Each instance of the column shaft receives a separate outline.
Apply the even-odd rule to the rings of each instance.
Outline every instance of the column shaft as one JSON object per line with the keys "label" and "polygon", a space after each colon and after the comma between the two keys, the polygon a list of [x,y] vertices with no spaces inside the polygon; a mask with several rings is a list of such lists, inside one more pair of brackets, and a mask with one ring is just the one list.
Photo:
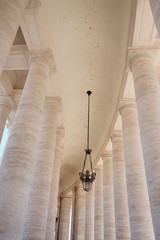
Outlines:
{"label": "column shaft", "polygon": [[91,191],[87,192],[86,194],[86,198],[85,215],[85,235],[84,239],[87,240],[93,240],[94,238],[94,185],[93,183]]}
{"label": "column shaft", "polygon": [[24,89],[22,95],[16,114],[15,118],[7,144],[5,152],[3,156],[0,175],[0,239],[8,239],[17,240],[22,239],[25,216],[32,180],[32,175],[34,163],[38,142],[43,108],[44,108],[44,104],[47,81],[49,70],[48,66],[40,61],[38,62],[33,62],[31,65]]}
{"label": "column shaft", "polygon": [[149,201],[147,185],[144,166],[139,130],[137,115],[136,106],[135,102],[128,100],[121,100],[120,103],[120,111],[122,119],[123,140],[124,146],[124,154],[126,175],[127,187],[128,198],[131,235],[132,240],[142,239],[149,240],[155,240],[152,221]]}
{"label": "column shaft", "polygon": [[74,187],[72,191],[72,215],[71,230],[71,240],[74,240],[74,236],[75,226],[75,216],[76,202],[76,187]]}
{"label": "column shaft", "polygon": [[114,198],[115,218],[116,236],[116,240],[123,240],[121,239],[129,240],[131,239],[130,234],[129,216],[128,209],[127,193],[126,184],[125,172],[124,161],[123,149],[122,136],[121,132],[113,132],[111,137],[112,143],[113,164],[113,173],[114,193]]}
{"label": "column shaft", "polygon": [[104,238],[103,218],[103,166],[97,166],[95,169],[96,175],[95,186],[95,190],[94,195],[95,193],[94,202],[94,239],[97,240],[103,240]]}
{"label": "column shaft", "polygon": [[36,159],[36,163],[34,172],[32,188],[31,189],[26,218],[24,231],[23,240],[29,240],[33,239],[42,240],[45,238],[45,234],[47,221],[48,209],[50,193],[51,184],[55,152],[56,132],[57,128],[58,116],[60,105],[60,98],[51,97],[46,98],[41,129],[37,155]]}
{"label": "column shaft", "polygon": [[104,239],[113,240],[115,240],[115,223],[114,206],[113,187],[113,173],[112,160],[112,156],[111,152],[107,151],[109,152],[104,152],[102,156],[103,162],[103,203],[104,221]]}
{"label": "column shaft", "polygon": [[59,234],[59,238],[57,239],[62,240],[68,240],[69,238],[69,234],[70,218],[71,202],[71,196],[67,196],[67,195],[62,197],[61,206],[60,219]]}
{"label": "column shaft", "polygon": [[76,190],[76,203],[75,216],[75,220],[74,239],[77,240],[84,240],[85,228],[85,210],[86,196],[86,192],[83,190],[82,185],[80,182]]}
{"label": "column shaft", "polygon": [[0,3],[0,47],[1,51],[0,58],[0,76],[2,72],[8,56],[16,34],[19,26],[21,17],[24,11],[26,6],[26,2],[23,0],[1,0]]}
{"label": "column shaft", "polygon": [[55,156],[53,168],[52,179],[50,193],[49,205],[48,209],[48,213],[46,230],[45,239],[48,240],[53,240],[53,238],[55,230],[55,224],[57,208],[58,197],[59,183],[60,168],[61,164],[62,150],[61,141],[62,143],[62,137],[64,137],[64,129],[62,128],[58,128],[56,138],[56,143]]}
{"label": "column shaft", "polygon": [[150,52],[145,52],[143,51],[138,53],[134,52],[130,57],[130,64],[133,75],[135,90],[138,116],[143,153],[146,172],[151,210],[156,239],[159,240],[160,236],[160,181],[160,119],[160,85],[154,69],[153,62],[153,58]]}
{"label": "column shaft", "polygon": [[3,134],[4,129],[5,127],[6,121],[10,111],[11,107],[10,101],[8,97],[9,96],[1,96],[0,99],[0,142],[1,142]]}

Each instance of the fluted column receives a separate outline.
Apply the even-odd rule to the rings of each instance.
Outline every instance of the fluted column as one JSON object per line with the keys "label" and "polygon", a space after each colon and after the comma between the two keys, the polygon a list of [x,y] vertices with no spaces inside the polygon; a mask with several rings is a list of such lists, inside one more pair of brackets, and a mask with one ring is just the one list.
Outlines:
{"label": "fluted column", "polygon": [[131,235],[132,240],[142,239],[149,240],[155,240],[152,221],[149,200],[147,185],[146,179],[143,159],[139,129],[137,114],[136,105],[134,100],[121,100],[119,106],[120,113],[122,118],[122,126],[124,149],[124,154],[126,175],[127,187],[128,198],[129,212],[130,221]]}
{"label": "fluted column", "polygon": [[85,209],[86,197],[86,193],[83,189],[82,187],[82,183],[79,183],[76,190],[76,202],[75,217],[75,221],[74,238],[76,240],[84,240],[85,232]]}
{"label": "fluted column", "polygon": [[94,238],[94,187],[95,187],[94,183],[93,183],[91,191],[90,191],[86,193],[86,197],[85,214],[85,235],[84,240],[93,240]]}
{"label": "fluted column", "polygon": [[156,239],[159,240],[160,236],[160,193],[159,195],[160,189],[160,130],[160,85],[157,77],[155,71],[153,64],[153,57],[150,52],[139,51],[131,51],[130,54],[130,66],[132,71],[135,89],[136,100],[140,130],[143,153],[146,172],[151,210]]}
{"label": "fluted column", "polygon": [[12,45],[19,26],[20,24],[20,20],[25,9],[27,1],[23,0],[1,0],[0,3],[0,47],[1,51],[0,58],[0,76],[2,72],[8,56],[9,54],[10,49]]}
{"label": "fluted column", "polygon": [[123,148],[122,135],[121,131],[113,131],[111,135],[112,147],[113,167],[113,173],[114,193],[114,198],[115,218],[116,236],[116,240],[123,240],[121,239],[129,240],[131,239],[130,232],[129,220],[128,205],[127,196],[126,181],[125,174],[124,157]]}
{"label": "fluted column", "polygon": [[150,2],[152,12],[156,26],[158,31],[160,37],[160,13],[159,15],[160,9],[160,0],[149,0]]}
{"label": "fluted column", "polygon": [[57,129],[58,115],[61,108],[60,98],[46,97],[45,103],[43,117],[37,154],[32,186],[29,199],[25,224],[24,231],[23,240],[32,240],[30,239],[39,240],[44,240],[45,236],[47,221],[48,209],[52,176],[55,153],[56,131]]}
{"label": "fluted column", "polygon": [[46,56],[39,57],[32,59],[30,68],[26,82],[16,114],[15,118],[3,157],[0,172],[0,239],[7,240],[11,239],[16,240],[22,239],[25,216],[32,180],[32,176],[38,142],[43,109],[46,91],[47,82],[49,71],[48,61],[51,59]]}
{"label": "fluted column", "polygon": [[62,137],[64,137],[64,128],[58,128],[57,130],[56,139],[56,143],[55,156],[53,168],[52,179],[50,191],[50,195],[48,211],[47,223],[46,230],[45,239],[48,240],[53,240],[54,233],[55,229],[55,223],[57,207],[58,197],[60,170],[61,162],[61,158],[63,153],[63,149],[61,144],[62,140]]}
{"label": "fluted column", "polygon": [[59,238],[57,239],[62,240],[68,240],[69,238],[69,234],[70,218],[71,202],[71,195],[65,195],[62,197],[61,206],[60,217],[59,234]]}
{"label": "fluted column", "polygon": [[113,187],[113,175],[112,156],[112,152],[110,151],[106,151],[102,153],[103,167],[103,204],[104,222],[104,239],[110,240],[114,240],[116,239],[115,228],[115,223],[114,206]]}
{"label": "fluted column", "polygon": [[11,105],[10,100],[8,96],[0,96],[0,142],[1,142],[3,134],[3,133],[5,126],[7,118],[11,109]]}
{"label": "fluted column", "polygon": [[94,200],[94,239],[97,240],[103,240],[104,238],[103,218],[103,166],[101,165],[97,166],[96,166],[95,170],[96,174],[95,187],[94,195],[95,193]]}

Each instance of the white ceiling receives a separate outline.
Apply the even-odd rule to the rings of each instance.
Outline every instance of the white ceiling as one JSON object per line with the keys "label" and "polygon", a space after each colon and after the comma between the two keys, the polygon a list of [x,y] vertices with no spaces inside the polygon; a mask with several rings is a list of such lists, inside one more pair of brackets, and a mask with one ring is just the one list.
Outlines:
{"label": "white ceiling", "polygon": [[64,155],[63,155],[61,172],[60,191],[64,190],[74,183],[78,178],[78,174],[81,170],[84,158],[84,150],[86,146],[87,100],[86,90],[90,90],[94,93],[91,96],[91,129],[90,136],[91,148],[93,149],[92,156],[93,160],[95,160],[105,140],[114,113],[121,84],[123,80],[125,67],[127,47],[128,46],[131,6],[131,0],[87,0],[83,1],[77,0],[58,0],[46,0],[45,3],[50,29],[52,36],[54,47],[55,60],[57,69],[61,83],[63,95],[65,126]]}

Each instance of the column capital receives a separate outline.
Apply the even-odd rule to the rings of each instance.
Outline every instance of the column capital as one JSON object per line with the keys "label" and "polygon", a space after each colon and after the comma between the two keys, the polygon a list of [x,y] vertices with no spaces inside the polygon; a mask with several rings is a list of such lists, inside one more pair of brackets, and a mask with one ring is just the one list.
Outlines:
{"label": "column capital", "polygon": [[112,158],[112,151],[104,151],[102,154],[102,160],[104,161],[108,158]]}
{"label": "column capital", "polygon": [[30,0],[28,4],[28,2],[27,0],[28,6],[27,4],[27,9],[37,8],[42,6],[41,0]]}
{"label": "column capital", "polygon": [[4,105],[10,109],[11,109],[11,108],[13,104],[12,105],[12,101],[11,97],[10,97],[6,95],[0,95],[0,105]]}
{"label": "column capital", "polygon": [[68,192],[70,193],[66,193],[60,197],[63,199],[66,198],[72,198],[72,193]]}
{"label": "column capital", "polygon": [[45,106],[43,107],[47,108],[51,108],[51,110],[59,112],[62,112],[62,99],[59,97],[46,97],[45,102]]}
{"label": "column capital", "polygon": [[98,172],[102,172],[103,170],[103,165],[97,165],[94,167],[94,171],[97,173]]}
{"label": "column capital", "polygon": [[40,52],[34,51],[29,51],[29,65],[31,65],[35,63],[40,63],[46,65],[49,69],[51,71],[56,72],[56,67],[54,59],[53,52],[50,50],[46,50],[48,51],[38,51]]}
{"label": "column capital", "polygon": [[119,102],[118,109],[119,107],[120,115],[123,110],[124,109],[131,108],[136,109],[136,103],[135,99],[120,99]]}
{"label": "column capital", "polygon": [[128,63],[130,67],[131,71],[132,69],[133,64],[138,63],[136,62],[147,60],[151,62],[153,65],[154,59],[154,58],[158,49],[145,49],[141,48],[143,49],[137,48],[131,48],[130,50],[129,48],[128,55]]}
{"label": "column capital", "polygon": [[120,130],[113,130],[110,135],[111,141],[112,141],[116,138],[122,138],[122,131]]}
{"label": "column capital", "polygon": [[83,190],[82,183],[80,180],[77,185],[75,187],[75,191],[77,191],[79,189]]}

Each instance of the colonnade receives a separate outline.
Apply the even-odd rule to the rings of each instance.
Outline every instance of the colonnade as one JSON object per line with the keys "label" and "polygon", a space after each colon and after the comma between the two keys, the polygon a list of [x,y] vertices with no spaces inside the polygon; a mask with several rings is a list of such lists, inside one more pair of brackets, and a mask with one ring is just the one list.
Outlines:
{"label": "colonnade", "polygon": [[[133,240],[142,239],[155,240],[160,240],[160,218],[159,207],[160,201],[159,197],[160,179],[160,158],[159,149],[160,139],[157,135],[160,130],[160,84],[155,72],[153,64],[153,56],[151,51],[144,50],[133,50],[129,51],[129,62],[133,77],[136,99],[120,99],[118,107],[122,122],[122,129],[113,129],[110,135],[112,146],[112,151],[106,151],[102,154],[103,164],[103,182],[100,169],[97,165],[94,170],[97,174],[95,182],[94,197],[94,206],[91,213],[95,215],[90,220],[90,222],[85,224],[86,232],[90,224],[92,227],[94,221],[94,238],[92,232],[92,239],[100,240],[103,239],[120,240],[124,239]],[[90,206],[88,201],[92,202],[88,195],[86,198],[86,206]],[[91,239],[86,234],[84,240]],[[103,188],[103,194],[100,194],[101,188]],[[85,222],[85,213],[83,216]],[[78,235],[77,237],[73,239],[78,239]],[[97,190],[97,185],[99,186]]]}
{"label": "colonnade", "polygon": [[[160,147],[160,84],[154,69],[154,55],[152,50],[144,49],[131,49],[128,53],[128,61],[133,77],[136,99],[120,99],[119,104],[119,110],[122,120],[122,131],[113,129],[110,135],[112,143],[112,151],[106,151],[102,153],[103,165],[95,168],[97,174],[94,186],[90,193],[84,192],[80,183],[72,193],[61,196],[58,233],[58,239],[68,240],[70,229],[73,240],[102,240],[106,239],[113,240],[135,240],[139,239],[152,240],[160,240]],[[37,55],[30,56],[29,62],[30,66],[28,75],[16,113],[2,161],[0,172],[0,239],[7,240],[18,240],[41,239],[50,240],[54,239],[61,155],[63,154],[62,141],[64,134],[64,129],[58,126],[58,117],[61,110],[61,99],[56,97],[46,97],[46,91],[49,75],[53,68],[53,57],[51,51],[43,51]],[[28,1],[14,0],[1,0],[0,5],[0,73],[1,75],[20,22],[20,19],[24,12]],[[11,102],[9,96],[0,96],[0,139],[1,139],[6,120],[11,109]],[[158,29],[160,29],[159,18],[159,6],[150,0]]]}

